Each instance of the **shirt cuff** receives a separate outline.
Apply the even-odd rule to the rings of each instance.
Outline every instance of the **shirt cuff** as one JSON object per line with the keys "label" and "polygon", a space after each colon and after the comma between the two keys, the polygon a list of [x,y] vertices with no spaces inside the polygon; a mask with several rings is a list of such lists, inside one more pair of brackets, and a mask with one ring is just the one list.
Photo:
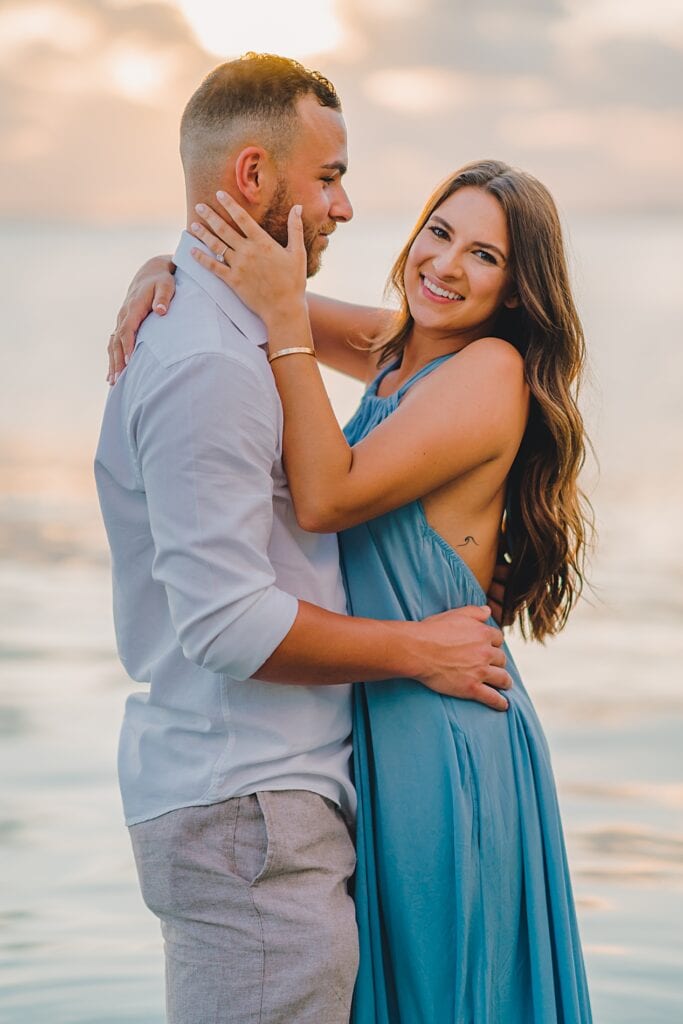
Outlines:
{"label": "shirt cuff", "polygon": [[275,587],[271,587],[261,593],[252,605],[235,620],[224,634],[217,638],[205,662],[206,667],[241,681],[251,678],[281,643],[292,627],[298,613],[298,598]]}

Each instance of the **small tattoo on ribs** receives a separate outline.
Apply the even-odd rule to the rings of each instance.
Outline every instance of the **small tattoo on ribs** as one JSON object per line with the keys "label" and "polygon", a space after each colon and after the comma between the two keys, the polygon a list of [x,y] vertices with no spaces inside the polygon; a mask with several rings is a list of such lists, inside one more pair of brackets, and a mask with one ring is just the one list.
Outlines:
{"label": "small tattoo on ribs", "polygon": [[456,545],[458,547],[466,546],[471,543],[473,543],[477,546],[480,546],[476,540],[472,535],[468,535],[462,544]]}

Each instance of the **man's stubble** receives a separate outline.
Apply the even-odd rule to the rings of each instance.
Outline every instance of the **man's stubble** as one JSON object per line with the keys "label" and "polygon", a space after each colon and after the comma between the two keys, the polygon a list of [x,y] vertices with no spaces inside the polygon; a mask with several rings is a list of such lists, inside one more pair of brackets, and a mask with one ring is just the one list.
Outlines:
{"label": "man's stubble", "polygon": [[[288,184],[285,178],[279,178],[270,204],[264,213],[260,226],[284,248],[288,242],[288,218],[291,208],[294,204],[290,194]],[[304,244],[307,254],[307,277],[312,277],[320,269],[322,254],[322,250],[316,251],[314,247],[322,228],[326,233],[333,231],[336,225],[332,222],[328,225],[313,225],[307,223],[304,210],[303,219]]]}

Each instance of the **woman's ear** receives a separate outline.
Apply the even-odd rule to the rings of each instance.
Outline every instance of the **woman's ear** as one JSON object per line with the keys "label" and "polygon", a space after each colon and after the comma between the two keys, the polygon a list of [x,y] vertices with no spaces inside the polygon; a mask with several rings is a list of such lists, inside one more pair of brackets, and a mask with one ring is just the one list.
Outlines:
{"label": "woman's ear", "polygon": [[519,295],[515,292],[512,292],[504,301],[504,306],[509,309],[519,308],[521,301]]}

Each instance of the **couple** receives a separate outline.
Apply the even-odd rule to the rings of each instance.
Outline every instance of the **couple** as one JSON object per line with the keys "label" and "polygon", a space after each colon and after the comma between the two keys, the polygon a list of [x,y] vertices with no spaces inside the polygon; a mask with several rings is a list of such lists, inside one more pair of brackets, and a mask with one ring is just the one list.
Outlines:
{"label": "couple", "polygon": [[[181,151],[187,186],[188,224],[172,261],[155,259],[137,275],[110,345],[110,391],[96,461],[98,490],[112,553],[115,619],[120,656],[131,677],[150,685],[128,699],[120,742],[120,781],[144,900],[160,920],[165,941],[168,1020],[179,1024],[405,1024],[588,1024],[591,1016],[556,795],[544,733],[486,603],[503,527],[509,560],[503,615],[538,640],[561,629],[580,589],[585,528],[577,482],[586,439],[573,394],[583,361],[583,336],[569,288],[559,223],[552,199],[536,179],[492,161],[467,165],[430,198],[391,275],[402,304],[397,314],[304,295],[331,233],[353,215],[342,181],[348,158],[339,98],[326,78],[282,57],[250,55],[215,68],[189,101],[181,121]],[[369,384],[358,410],[342,434],[327,399],[315,358]]]}

